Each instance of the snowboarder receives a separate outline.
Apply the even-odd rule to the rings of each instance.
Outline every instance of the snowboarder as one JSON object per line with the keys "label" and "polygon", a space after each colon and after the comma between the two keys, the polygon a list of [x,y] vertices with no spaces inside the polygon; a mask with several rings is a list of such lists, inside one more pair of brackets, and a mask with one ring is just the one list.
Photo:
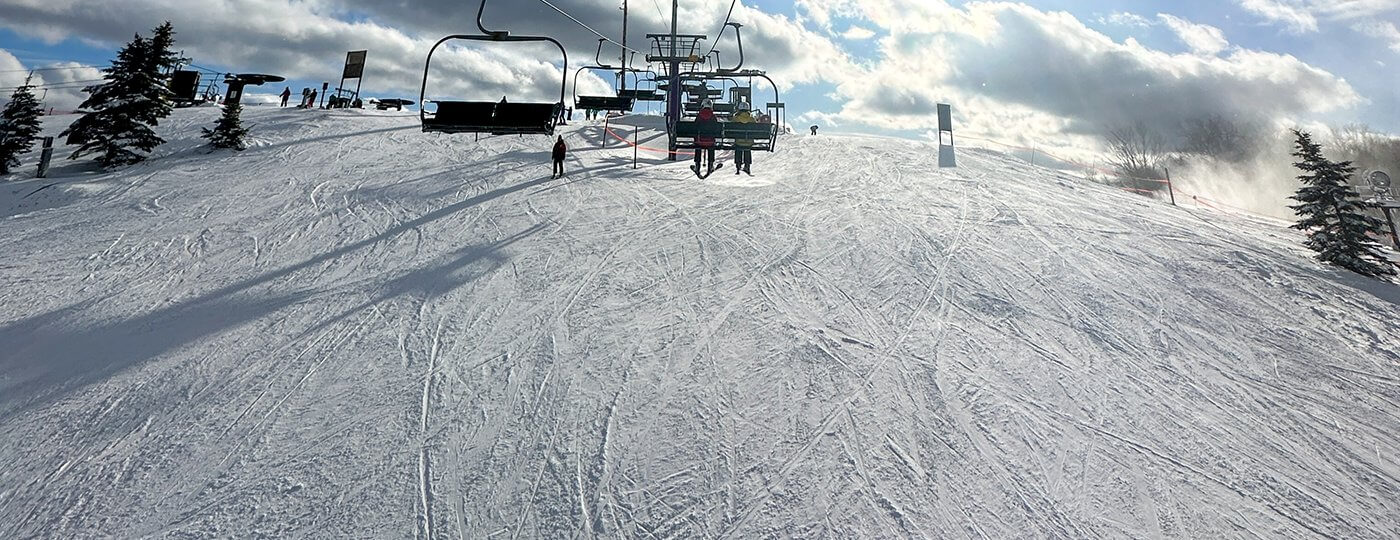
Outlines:
{"label": "snowboarder", "polygon": [[[752,157],[752,147],[755,142],[751,139],[736,139],[734,152],[735,158],[736,170],[735,175],[742,173],[752,175],[751,171]],[[747,103],[739,102],[737,109],[739,112],[734,115],[734,122],[741,124],[754,124],[754,119]]]}
{"label": "snowboarder", "polygon": [[[692,169],[696,174],[702,178],[708,177],[716,169],[715,158],[715,140],[713,136],[696,136],[695,163]],[[718,121],[713,110],[713,103],[707,99],[702,102],[702,106],[697,116],[696,122],[699,127],[701,133],[712,132],[717,125]],[[704,173],[701,172],[701,164],[705,162],[708,158],[708,167]]]}
{"label": "snowboarder", "polygon": [[313,89],[309,94],[307,108],[315,108],[316,106],[318,95],[318,91]]}
{"label": "snowboarder", "polygon": [[561,178],[565,175],[564,164],[567,152],[567,146],[561,134],[554,146],[552,155],[553,165],[553,173],[551,179],[556,179]]}
{"label": "snowboarder", "polygon": [[810,127],[811,133],[812,136],[816,136],[818,132],[818,125],[814,125]]}
{"label": "snowboarder", "polygon": [[284,92],[280,94],[281,99],[280,106],[282,107],[286,107],[292,94],[289,87],[284,87]]}

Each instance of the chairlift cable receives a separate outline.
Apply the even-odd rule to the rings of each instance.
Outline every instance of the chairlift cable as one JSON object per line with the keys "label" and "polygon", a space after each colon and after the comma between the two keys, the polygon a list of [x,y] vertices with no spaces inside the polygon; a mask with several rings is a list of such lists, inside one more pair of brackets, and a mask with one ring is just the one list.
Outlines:
{"label": "chairlift cable", "polygon": [[105,69],[111,66],[85,65],[80,65],[76,66],[61,66],[25,69],[0,70],[0,73],[36,72],[47,71],[61,71],[85,69],[91,68],[100,69]]}
{"label": "chairlift cable", "polygon": [[216,76],[225,74],[228,72],[225,72],[208,68],[190,63],[186,64],[186,66],[194,68],[199,71]]}
{"label": "chairlift cable", "polygon": [[601,38],[630,52],[641,53],[641,51],[627,47],[603,34],[573,16],[564,10],[547,0],[539,0],[544,4],[548,6],[580,26],[588,30],[592,33]]}
{"label": "chairlift cable", "polygon": [[[107,79],[95,79],[93,80],[62,81],[49,84],[33,85],[28,85],[29,88],[55,90],[85,88],[96,83],[105,82]],[[13,87],[0,87],[0,92],[11,92],[25,86],[15,86]]]}

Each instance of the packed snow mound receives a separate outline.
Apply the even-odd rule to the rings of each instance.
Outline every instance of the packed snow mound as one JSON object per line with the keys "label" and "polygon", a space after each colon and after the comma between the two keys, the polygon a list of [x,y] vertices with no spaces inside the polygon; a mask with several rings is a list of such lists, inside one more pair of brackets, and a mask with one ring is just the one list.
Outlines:
{"label": "packed snow mound", "polygon": [[[423,134],[412,114],[248,108],[254,146],[243,153],[207,152],[196,128],[213,124],[217,109],[180,110],[161,129],[170,142],[144,164],[111,173],[61,161],[48,180],[13,180],[0,186],[0,463],[0,537],[435,537],[972,538],[1051,537],[1390,537],[1400,515],[1400,290],[1315,264],[1285,225],[1166,205],[982,151],[962,150],[959,169],[936,169],[936,148],[917,141],[824,135],[785,137],[776,153],[759,153],[751,177],[726,168],[702,182],[680,163],[633,151],[595,124],[567,126],[568,178],[550,180],[549,138]],[[621,120],[612,129],[647,146],[665,146],[653,123]]]}

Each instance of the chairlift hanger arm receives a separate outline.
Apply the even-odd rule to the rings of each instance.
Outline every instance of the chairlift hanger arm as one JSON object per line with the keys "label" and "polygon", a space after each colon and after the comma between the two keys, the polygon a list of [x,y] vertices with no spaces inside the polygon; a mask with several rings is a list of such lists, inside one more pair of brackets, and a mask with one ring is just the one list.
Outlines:
{"label": "chairlift hanger arm", "polygon": [[597,51],[595,54],[595,65],[598,67],[610,69],[617,69],[609,64],[604,64],[601,60],[601,52],[603,45],[607,40],[600,37]]}
{"label": "chairlift hanger arm", "polygon": [[[736,38],[739,50],[739,62],[734,68],[727,68],[719,67],[718,56],[716,58],[716,69],[720,72],[724,73],[737,72],[744,66],[744,52],[742,38],[742,33],[741,29],[743,25],[736,22],[730,22],[725,26],[731,26],[735,28]],[[717,45],[719,38],[716,38]],[[720,33],[722,38],[723,31]]]}

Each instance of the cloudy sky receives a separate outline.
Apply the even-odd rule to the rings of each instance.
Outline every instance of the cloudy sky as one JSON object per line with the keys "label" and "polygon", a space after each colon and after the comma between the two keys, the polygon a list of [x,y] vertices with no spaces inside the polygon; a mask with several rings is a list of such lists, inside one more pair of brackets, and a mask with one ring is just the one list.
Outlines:
{"label": "cloudy sky", "polygon": [[[920,136],[933,126],[935,103],[952,103],[963,134],[1058,148],[1090,148],[1105,130],[1136,121],[1170,123],[1211,113],[1281,124],[1363,122],[1381,130],[1400,131],[1400,0],[1037,0],[1025,2],[930,0],[741,0],[732,17],[743,26],[747,67],[765,69],[778,81],[792,121],[836,130]],[[0,0],[0,92],[7,94],[29,68],[57,68],[38,72],[54,107],[73,107],[81,81],[99,78],[95,69],[75,67],[106,64],[121,43],[169,18],[176,25],[179,46],[196,64],[218,71],[270,73],[288,76],[295,91],[329,80],[334,86],[346,50],[369,49],[366,96],[417,97],[426,50],[444,34],[474,32],[475,5],[455,0]],[[559,52],[537,46],[480,48],[467,46],[448,49],[433,74],[430,96],[521,100],[557,97],[561,78]],[[598,38],[541,0],[495,0],[487,9],[487,26],[558,37],[569,48],[571,69],[592,58]],[[549,0],[551,4],[611,37],[621,38],[621,0]],[[681,0],[681,32],[715,35],[731,4],[727,0]],[[631,0],[630,44],[643,44],[645,34],[669,29],[669,1]],[[579,80],[585,94],[607,86],[603,79],[587,75]],[[736,48],[730,33],[717,46],[730,61]]]}

